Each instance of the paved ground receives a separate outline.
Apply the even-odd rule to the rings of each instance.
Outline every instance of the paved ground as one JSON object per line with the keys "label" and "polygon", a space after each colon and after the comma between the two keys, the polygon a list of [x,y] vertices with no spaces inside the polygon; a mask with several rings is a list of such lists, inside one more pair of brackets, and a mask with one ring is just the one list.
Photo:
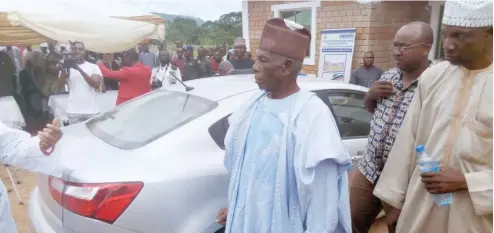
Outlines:
{"label": "paved ground", "polygon": [[[9,193],[9,197],[11,201],[12,209],[13,214],[18,227],[19,233],[34,233],[31,228],[28,217],[28,201],[29,195],[31,191],[35,186],[37,181],[36,174],[19,170],[17,172],[17,176],[22,183],[18,187],[20,195],[24,202],[24,205],[18,205],[17,199],[13,191]],[[383,221],[384,220],[379,220],[374,226],[369,233],[387,233],[387,229]],[[7,188],[11,188],[12,185],[9,179],[5,168],[0,167],[0,176]]]}

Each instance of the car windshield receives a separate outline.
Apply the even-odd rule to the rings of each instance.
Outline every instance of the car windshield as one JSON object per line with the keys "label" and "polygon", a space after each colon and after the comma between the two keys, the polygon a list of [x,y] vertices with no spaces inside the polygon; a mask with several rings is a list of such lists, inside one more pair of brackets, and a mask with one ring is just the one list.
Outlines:
{"label": "car windshield", "polygon": [[200,97],[180,92],[165,90],[159,90],[143,96],[136,100],[130,101],[96,117],[87,122],[87,128],[96,136],[102,140],[118,148],[129,150],[139,148],[185,124],[216,108],[217,103],[213,101]]}

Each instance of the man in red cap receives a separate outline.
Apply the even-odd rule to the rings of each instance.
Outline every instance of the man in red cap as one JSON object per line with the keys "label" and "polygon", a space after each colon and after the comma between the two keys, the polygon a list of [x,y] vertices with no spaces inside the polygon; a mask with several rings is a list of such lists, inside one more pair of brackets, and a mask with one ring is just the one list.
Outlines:
{"label": "man in red cap", "polygon": [[268,233],[311,232],[318,233],[327,232],[350,233],[351,227],[347,170],[352,166],[347,152],[342,144],[338,129],[332,114],[326,105],[313,93],[301,90],[297,84],[297,77],[302,67],[302,63],[308,49],[311,36],[308,30],[296,23],[277,18],[268,21],[264,28],[254,66],[255,80],[261,90],[229,117],[230,126],[225,139],[225,166],[230,174],[229,197],[228,209],[221,209],[217,217],[217,222],[226,226],[225,233],[259,232]]}

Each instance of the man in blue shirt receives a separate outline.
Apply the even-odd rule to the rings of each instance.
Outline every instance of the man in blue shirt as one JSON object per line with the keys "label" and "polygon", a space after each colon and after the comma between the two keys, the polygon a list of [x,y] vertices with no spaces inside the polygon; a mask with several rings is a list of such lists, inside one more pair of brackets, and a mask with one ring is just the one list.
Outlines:
{"label": "man in blue shirt", "polygon": [[149,48],[148,43],[144,43],[141,45],[142,51],[139,55],[139,61],[145,65],[152,69],[153,68],[157,66],[157,57],[155,53],[149,50]]}

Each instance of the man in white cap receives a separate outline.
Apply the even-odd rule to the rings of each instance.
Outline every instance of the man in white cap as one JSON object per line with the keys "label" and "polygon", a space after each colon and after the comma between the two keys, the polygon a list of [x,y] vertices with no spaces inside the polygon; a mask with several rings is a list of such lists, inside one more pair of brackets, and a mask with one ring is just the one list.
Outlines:
{"label": "man in white cap", "polygon": [[48,43],[41,43],[40,46],[41,52],[46,56],[49,52],[48,47]]}
{"label": "man in white cap", "polygon": [[[447,61],[438,64],[425,71],[420,78],[414,99],[408,108],[409,109],[373,194],[393,207],[387,214],[388,220],[399,217],[396,226],[396,233],[487,233],[493,231],[493,174],[492,170],[493,146],[493,85],[492,62],[493,4],[492,0],[472,1],[456,1],[446,1],[443,20],[444,49]],[[416,165],[417,157],[415,147],[424,144],[425,152],[441,163],[440,171],[421,173]],[[433,200],[433,194],[445,194],[452,193],[453,201],[449,206],[438,206]]]}
{"label": "man in white cap", "polygon": [[247,69],[252,69],[253,65],[254,65],[254,61],[245,57],[246,50],[246,46],[245,39],[239,37],[234,40],[234,57],[229,60],[233,66],[234,70]]}
{"label": "man in white cap", "polygon": [[351,167],[351,161],[342,143],[338,129],[332,114],[328,107],[313,93],[301,90],[297,84],[297,78],[310,43],[311,33],[301,25],[277,17],[267,21],[262,34],[254,66],[255,80],[261,90],[229,117],[230,126],[225,139],[225,164],[230,176],[228,209],[221,209],[216,222],[226,224],[225,233],[327,233],[351,233],[351,227],[347,170]]}

